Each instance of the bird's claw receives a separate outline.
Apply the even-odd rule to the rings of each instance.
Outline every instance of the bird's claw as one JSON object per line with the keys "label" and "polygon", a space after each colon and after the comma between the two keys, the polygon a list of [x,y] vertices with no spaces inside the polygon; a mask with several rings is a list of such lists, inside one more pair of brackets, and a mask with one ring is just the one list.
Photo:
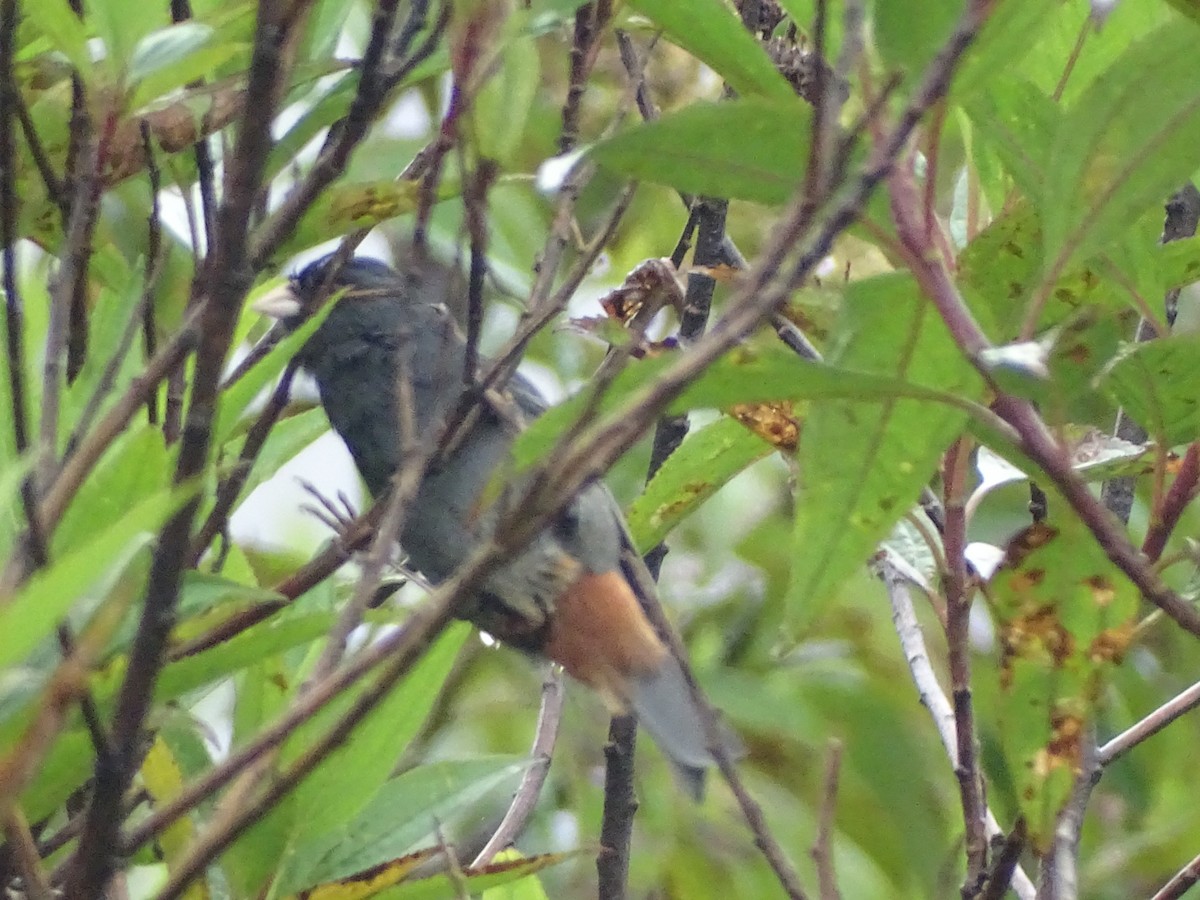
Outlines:
{"label": "bird's claw", "polygon": [[301,488],[313,498],[318,505],[303,504],[301,509],[315,518],[335,533],[335,539],[344,549],[348,549],[352,530],[357,522],[357,512],[345,492],[338,491],[336,502],[328,497],[309,481],[299,477],[298,482]]}

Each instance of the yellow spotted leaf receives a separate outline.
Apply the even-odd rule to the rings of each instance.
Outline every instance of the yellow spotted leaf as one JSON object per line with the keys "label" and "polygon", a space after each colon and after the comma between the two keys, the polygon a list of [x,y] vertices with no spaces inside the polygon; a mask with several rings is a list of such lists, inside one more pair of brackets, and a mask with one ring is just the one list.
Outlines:
{"label": "yellow spotted leaf", "polygon": [[[1004,562],[992,578],[987,591],[996,619],[1001,643],[999,729],[1004,753],[1015,779],[1020,808],[1027,822],[1031,842],[1042,851],[1048,847],[1060,812],[1080,771],[1084,739],[1109,671],[1122,661],[1132,636],[1138,601],[1136,589],[1111,563],[1088,531],[1073,517],[1063,516],[1061,521],[1036,523],[1022,530],[1008,544]],[[1051,500],[1052,510],[1062,502]]]}

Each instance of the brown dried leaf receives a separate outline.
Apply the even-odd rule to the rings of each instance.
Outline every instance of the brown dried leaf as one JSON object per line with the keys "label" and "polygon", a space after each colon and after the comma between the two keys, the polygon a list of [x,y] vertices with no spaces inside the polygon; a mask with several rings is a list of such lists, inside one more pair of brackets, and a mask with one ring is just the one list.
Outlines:
{"label": "brown dried leaf", "polygon": [[684,301],[684,290],[677,277],[676,271],[669,259],[651,259],[642,263],[629,273],[622,285],[601,299],[601,306],[607,314],[632,330],[644,328],[659,310],[669,305],[678,312],[682,312]]}
{"label": "brown dried leaf", "polygon": [[800,423],[795,413],[793,402],[784,400],[755,404],[737,404],[729,408],[728,412],[740,423],[779,449],[789,452],[794,452],[798,445]]}

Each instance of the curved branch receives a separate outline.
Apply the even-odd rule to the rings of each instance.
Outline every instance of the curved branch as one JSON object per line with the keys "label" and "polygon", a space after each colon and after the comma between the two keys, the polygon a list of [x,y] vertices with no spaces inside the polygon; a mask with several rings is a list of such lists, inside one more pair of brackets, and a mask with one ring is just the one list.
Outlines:
{"label": "curved branch", "polygon": [[535,808],[551,764],[562,712],[565,688],[562,670],[552,664],[547,670],[542,689],[541,703],[535,730],[535,736],[530,752],[532,763],[523,776],[509,807],[497,828],[471,864],[470,869],[479,869],[488,865],[499,852],[509,846],[523,831]]}

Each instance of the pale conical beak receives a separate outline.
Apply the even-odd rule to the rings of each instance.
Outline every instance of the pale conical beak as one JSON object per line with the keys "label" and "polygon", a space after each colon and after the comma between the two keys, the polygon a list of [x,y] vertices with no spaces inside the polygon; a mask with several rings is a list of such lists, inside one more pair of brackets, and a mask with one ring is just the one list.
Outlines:
{"label": "pale conical beak", "polygon": [[302,303],[297,296],[290,283],[284,283],[266,293],[250,306],[252,310],[264,316],[279,320],[287,319],[298,315],[303,309]]}

